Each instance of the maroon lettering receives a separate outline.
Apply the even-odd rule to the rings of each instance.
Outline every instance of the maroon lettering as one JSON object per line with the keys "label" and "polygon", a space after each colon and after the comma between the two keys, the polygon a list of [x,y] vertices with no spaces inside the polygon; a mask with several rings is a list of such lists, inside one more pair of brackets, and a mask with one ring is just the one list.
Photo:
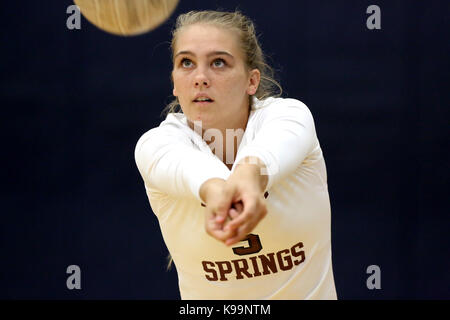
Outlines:
{"label": "maroon lettering", "polygon": [[205,276],[207,280],[212,281],[216,281],[218,280],[217,273],[215,270],[215,269],[211,269],[207,267],[208,264],[213,266],[212,267],[214,268],[215,264],[213,262],[207,261],[202,261],[203,268],[205,272],[210,273],[213,275],[211,276],[206,274]]}
{"label": "maroon lettering", "polygon": [[255,234],[248,234],[246,238],[241,241],[247,241],[249,246],[245,247],[243,246],[239,247],[235,247],[232,249],[235,254],[240,255],[247,255],[257,253],[262,250],[262,245],[259,236]]}
{"label": "maroon lettering", "polygon": [[[220,277],[219,280],[221,281],[225,281],[229,280],[225,277],[225,274],[228,274],[232,272],[233,271],[231,263],[228,261],[217,261],[216,263],[219,270]],[[226,265],[226,269],[225,267]]]}
{"label": "maroon lettering", "polygon": [[300,257],[300,260],[294,260],[294,264],[297,265],[298,265],[304,261],[305,259],[305,254],[303,250],[299,250],[304,247],[302,242],[297,243],[299,244],[294,245],[291,249],[291,253],[293,257]]}
{"label": "maroon lettering", "polygon": [[269,253],[265,255],[261,255],[257,256],[259,257],[262,264],[263,270],[263,275],[265,275],[270,274],[269,269],[274,273],[278,272],[276,265],[276,262],[274,258],[274,253]]}
{"label": "maroon lettering", "polygon": [[260,273],[259,268],[257,262],[257,257],[255,256],[251,257],[250,256],[250,260],[251,260],[254,271],[253,276],[258,277],[256,276],[261,276],[261,271]]}
{"label": "maroon lettering", "polygon": [[[248,270],[249,267],[247,262],[246,259],[236,259],[238,260],[234,260],[230,261],[233,262],[236,273],[236,279],[242,279],[245,277],[241,274],[244,274],[246,277],[251,278],[252,276],[253,275],[249,273]],[[240,262],[242,262],[242,266],[239,265]]]}
{"label": "maroon lettering", "polygon": [[[266,253],[261,255],[227,261],[202,261],[203,270],[205,271],[205,278],[210,281],[228,281],[229,279],[228,274],[230,277],[234,277],[238,280],[276,273],[280,271],[287,271],[305,261],[305,254],[303,242],[299,242],[291,247],[290,249],[284,249],[274,253]],[[249,247],[254,247],[250,245]]]}
{"label": "maroon lettering", "polygon": [[[287,249],[285,249],[278,252],[277,253],[277,258],[280,269],[284,271],[289,270],[293,267],[293,264],[292,259],[289,253],[291,252]],[[282,256],[283,253],[288,254],[284,257],[282,257]],[[283,263],[286,262],[286,265]]]}

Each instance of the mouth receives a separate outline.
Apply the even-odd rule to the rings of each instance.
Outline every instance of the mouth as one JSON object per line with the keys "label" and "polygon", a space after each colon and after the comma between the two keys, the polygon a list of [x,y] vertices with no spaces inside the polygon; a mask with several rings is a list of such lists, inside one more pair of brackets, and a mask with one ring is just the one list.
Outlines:
{"label": "mouth", "polygon": [[202,97],[198,97],[193,100],[194,103],[201,105],[206,105],[211,103],[215,101],[214,100],[206,96],[200,96]]}

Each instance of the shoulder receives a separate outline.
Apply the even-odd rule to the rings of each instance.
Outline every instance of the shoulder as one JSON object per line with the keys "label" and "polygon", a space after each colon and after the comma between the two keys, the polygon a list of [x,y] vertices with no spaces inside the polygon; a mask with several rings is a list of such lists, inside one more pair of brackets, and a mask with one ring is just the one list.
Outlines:
{"label": "shoulder", "polygon": [[143,133],[137,141],[135,150],[138,151],[143,145],[147,145],[151,144],[155,145],[159,145],[163,143],[167,143],[173,141],[177,141],[182,142],[184,137],[184,139],[188,138],[189,132],[189,128],[186,123],[186,117],[182,114],[169,114],[164,121],[161,122],[158,127],[151,128],[151,129]]}
{"label": "shoulder", "polygon": [[304,108],[308,109],[308,107],[301,101],[297,99],[292,98],[270,97],[261,100],[255,97],[253,99],[254,104],[254,108],[255,110],[262,109],[269,107],[270,108],[276,106],[296,107],[300,108]]}
{"label": "shoulder", "polygon": [[298,117],[307,118],[312,120],[312,114],[309,108],[301,101],[297,99],[291,98],[270,97],[260,100],[254,97],[253,103],[252,110],[257,117],[263,118],[270,117],[285,116],[297,118]]}

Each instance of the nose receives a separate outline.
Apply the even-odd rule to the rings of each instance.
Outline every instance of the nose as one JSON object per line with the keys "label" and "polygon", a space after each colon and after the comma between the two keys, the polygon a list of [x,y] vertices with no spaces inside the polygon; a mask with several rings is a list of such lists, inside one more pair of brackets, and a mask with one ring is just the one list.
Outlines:
{"label": "nose", "polygon": [[208,88],[210,85],[210,81],[204,71],[201,70],[200,69],[194,79],[194,84],[196,88],[204,87]]}
{"label": "nose", "polygon": [[209,81],[205,80],[199,80],[201,81],[196,81],[195,83],[195,87],[206,86],[204,87],[209,87]]}

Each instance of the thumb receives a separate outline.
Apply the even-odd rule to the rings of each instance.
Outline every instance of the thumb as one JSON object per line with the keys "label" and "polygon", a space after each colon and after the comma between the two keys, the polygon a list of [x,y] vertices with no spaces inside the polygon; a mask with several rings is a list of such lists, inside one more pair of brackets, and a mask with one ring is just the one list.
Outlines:
{"label": "thumb", "polygon": [[226,220],[228,213],[232,206],[232,193],[225,189],[222,195],[222,198],[215,211],[216,215],[216,221],[218,222],[222,222]]}
{"label": "thumb", "polygon": [[226,204],[227,203],[222,203],[217,209],[215,213],[216,215],[216,221],[221,223],[224,222],[227,216],[228,210],[229,210],[231,206]]}

